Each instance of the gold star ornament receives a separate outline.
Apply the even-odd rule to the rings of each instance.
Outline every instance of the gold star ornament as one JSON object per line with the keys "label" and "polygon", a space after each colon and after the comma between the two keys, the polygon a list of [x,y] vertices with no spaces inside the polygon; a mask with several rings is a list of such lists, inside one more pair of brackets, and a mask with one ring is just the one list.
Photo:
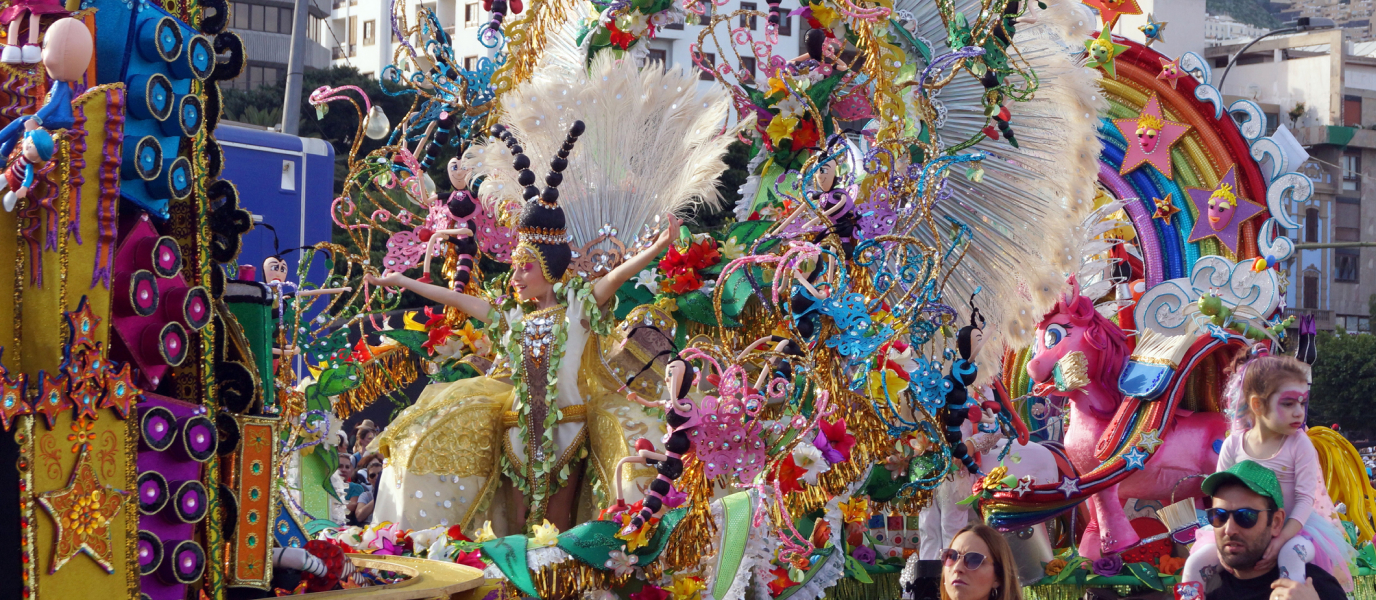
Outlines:
{"label": "gold star ornament", "polygon": [[1171,225],[1172,216],[1181,210],[1174,206],[1171,199],[1172,194],[1168,194],[1165,198],[1154,199],[1154,203],[1156,208],[1153,218],[1163,220],[1167,225]]}
{"label": "gold star ornament", "polygon": [[110,530],[113,520],[120,510],[129,492],[101,484],[89,459],[89,448],[82,447],[67,487],[39,494],[38,501],[54,522],[56,530],[53,558],[48,573],[53,574],[79,553],[86,553],[107,573],[114,573]]}

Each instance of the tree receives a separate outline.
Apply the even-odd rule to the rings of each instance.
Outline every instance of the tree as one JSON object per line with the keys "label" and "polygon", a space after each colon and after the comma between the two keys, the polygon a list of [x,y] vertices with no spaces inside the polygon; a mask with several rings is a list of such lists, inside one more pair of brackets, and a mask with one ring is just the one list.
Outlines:
{"label": "tree", "polygon": [[1311,394],[1311,425],[1323,425],[1340,424],[1342,433],[1351,439],[1369,439],[1376,430],[1376,423],[1372,423],[1372,415],[1376,415],[1376,335],[1337,335],[1320,331],[1318,338],[1318,359],[1313,369],[1313,382]]}

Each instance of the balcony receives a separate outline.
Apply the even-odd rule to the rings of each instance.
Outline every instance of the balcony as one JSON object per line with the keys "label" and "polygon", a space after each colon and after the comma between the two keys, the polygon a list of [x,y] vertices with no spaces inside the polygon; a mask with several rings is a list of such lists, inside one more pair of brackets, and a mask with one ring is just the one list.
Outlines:
{"label": "balcony", "polygon": [[1296,128],[1292,130],[1297,140],[1304,146],[1329,145],[1346,146],[1358,148],[1376,149],[1376,130],[1339,126],[1312,126]]}
{"label": "balcony", "polygon": [[1334,328],[1334,311],[1330,310],[1310,309],[1288,307],[1285,311],[1286,316],[1295,316],[1297,321],[1293,327],[1297,328],[1299,318],[1305,315],[1310,315],[1314,317],[1316,328],[1322,330],[1332,331]]}
{"label": "balcony", "polygon": [[345,58],[352,58],[356,56],[357,44],[348,44],[343,46],[337,46],[332,48],[332,53],[331,57],[333,60],[337,60]]}

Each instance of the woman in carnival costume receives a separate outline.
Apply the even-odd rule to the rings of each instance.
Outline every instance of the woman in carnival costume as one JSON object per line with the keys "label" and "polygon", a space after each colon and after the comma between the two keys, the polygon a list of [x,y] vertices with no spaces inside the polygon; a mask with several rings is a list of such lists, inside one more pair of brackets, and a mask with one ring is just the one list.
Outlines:
{"label": "woman in carnival costume", "polygon": [[[537,524],[546,517],[563,530],[573,525],[588,437],[586,418],[589,395],[579,386],[585,349],[592,334],[607,334],[609,322],[608,305],[622,284],[644,269],[678,237],[680,222],[670,214],[668,226],[655,242],[593,283],[570,273],[572,253],[564,212],[558,203],[558,185],[567,166],[567,155],[585,126],[576,120],[560,153],[552,162],[544,191],[536,191],[530,164],[514,136],[499,125],[492,130],[511,148],[522,182],[527,184],[509,281],[515,297],[504,296],[497,306],[482,298],[423,283],[395,273],[369,279],[370,284],[400,286],[495,326],[510,367],[511,386],[488,376],[448,386],[441,398],[476,401],[509,397],[511,406],[504,411],[500,472],[514,484],[515,523]],[[402,415],[389,431],[405,432],[434,407],[433,394]],[[384,435],[380,448],[385,452],[405,452],[408,440]],[[426,490],[417,489],[414,498],[426,500]],[[499,391],[503,386],[510,388],[505,395]],[[396,488],[401,481],[388,481]]]}

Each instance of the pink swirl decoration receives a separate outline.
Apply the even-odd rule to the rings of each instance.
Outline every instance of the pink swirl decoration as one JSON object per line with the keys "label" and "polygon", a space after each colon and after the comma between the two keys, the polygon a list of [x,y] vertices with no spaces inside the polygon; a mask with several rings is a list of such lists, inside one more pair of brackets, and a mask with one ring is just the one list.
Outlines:
{"label": "pink swirl decoration", "polygon": [[488,209],[480,204],[478,209],[473,215],[477,229],[474,233],[477,238],[481,251],[496,260],[505,263],[510,262],[510,254],[517,242],[516,230],[502,225],[488,213]]}
{"label": "pink swirl decoration", "polygon": [[[423,259],[427,244],[412,230],[403,230],[392,234],[386,242],[387,252],[383,260],[384,274],[391,272],[402,273],[419,265]],[[444,247],[436,244],[432,256],[437,257],[442,256]]]}

